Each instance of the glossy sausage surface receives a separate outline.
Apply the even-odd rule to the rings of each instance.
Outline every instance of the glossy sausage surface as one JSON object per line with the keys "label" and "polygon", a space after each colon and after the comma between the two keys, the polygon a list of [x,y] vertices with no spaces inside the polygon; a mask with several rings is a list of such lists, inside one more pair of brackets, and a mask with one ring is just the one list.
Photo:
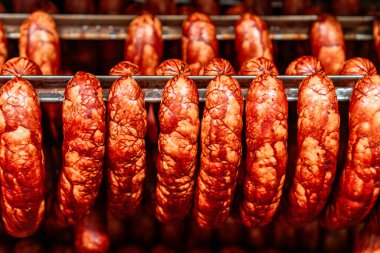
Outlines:
{"label": "glossy sausage surface", "polygon": [[170,59],[163,61],[156,69],[156,75],[172,75],[174,76],[180,74],[186,75],[190,75],[191,73],[191,71],[189,65],[185,62],[179,59]]}
{"label": "glossy sausage surface", "polygon": [[122,75],[120,76],[129,75],[141,75],[141,71],[139,67],[135,64],[131,62],[127,61],[124,61],[120,62],[111,68],[109,72],[109,75]]}
{"label": "glossy sausage surface", "polygon": [[278,75],[279,71],[278,70],[273,62],[263,57],[255,57],[245,61],[242,65],[239,71],[239,75],[259,75],[267,73],[270,74],[274,75]]}
{"label": "glossy sausage surface", "polygon": [[199,75],[229,75],[227,76],[235,75],[235,72],[230,62],[222,58],[215,58],[210,61],[204,66],[202,68],[199,73]]}
{"label": "glossy sausage surface", "polygon": [[340,72],[341,75],[376,75],[377,71],[375,65],[369,60],[365,58],[357,57],[348,60],[344,63],[342,68]]}
{"label": "glossy sausage surface", "polygon": [[36,63],[29,59],[24,57],[17,57],[7,60],[0,71],[1,75],[15,75],[19,76],[28,75],[42,75],[41,69],[39,67]]}
{"label": "glossy sausage surface", "polygon": [[316,57],[310,56],[302,56],[291,62],[288,66],[285,72],[286,75],[307,75],[318,74],[322,74],[324,73],[324,69],[321,63]]}

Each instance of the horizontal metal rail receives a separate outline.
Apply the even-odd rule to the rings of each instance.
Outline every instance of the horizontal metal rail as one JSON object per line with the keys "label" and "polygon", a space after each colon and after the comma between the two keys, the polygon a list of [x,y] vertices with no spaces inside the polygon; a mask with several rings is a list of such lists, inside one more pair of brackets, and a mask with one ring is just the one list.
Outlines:
{"label": "horizontal metal rail", "polygon": [[[41,102],[62,102],[64,99],[65,86],[72,76],[24,76],[25,79],[31,82],[34,86]],[[132,76],[139,84],[143,91],[146,102],[159,103],[162,97],[162,91],[165,85],[172,76]],[[359,75],[353,76],[329,76],[335,85],[337,97],[339,101],[349,101],[352,91],[352,87],[357,80],[362,77]],[[298,86],[305,76],[277,76],[283,83],[286,89],[286,93],[288,101],[296,101],[298,94]],[[207,84],[215,77],[212,76],[190,76],[189,78],[193,80],[197,86],[199,93],[199,101],[201,102],[205,101]],[[117,76],[97,76],[102,85],[104,100],[107,101],[107,99],[109,88],[116,79],[120,77]],[[244,99],[246,98],[248,88],[255,76],[232,76],[238,80],[242,88]],[[13,76],[0,76],[0,83],[4,84],[5,83],[13,78]]]}
{"label": "horizontal metal rail", "polygon": [[[99,15],[57,14],[53,16],[57,24],[59,34],[61,39],[68,40],[124,40],[127,35],[127,26],[136,15]],[[280,16],[262,16],[262,19],[267,23],[269,30],[271,39],[276,40],[307,40],[309,36],[310,25],[317,19],[317,15],[282,15]],[[363,41],[372,39],[372,26],[375,16],[337,16],[344,30],[344,38],[347,40],[354,40]],[[182,23],[186,19],[187,15],[158,15],[157,17],[161,20],[163,27],[163,40],[177,40],[181,39],[182,33]],[[220,15],[211,17],[217,28],[217,40],[232,40],[235,38],[234,29],[234,24],[241,17],[238,15]],[[18,39],[20,35],[20,25],[30,14],[0,14],[0,19],[3,23],[7,38],[12,39]]]}

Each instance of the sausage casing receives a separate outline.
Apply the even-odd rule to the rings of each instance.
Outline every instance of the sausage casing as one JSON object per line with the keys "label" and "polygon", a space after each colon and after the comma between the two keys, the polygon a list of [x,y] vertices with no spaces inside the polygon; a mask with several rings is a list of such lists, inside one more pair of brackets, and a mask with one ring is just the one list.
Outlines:
{"label": "sausage casing", "polygon": [[215,58],[210,61],[204,66],[202,68],[199,73],[199,75],[229,75],[227,76],[235,75],[235,72],[230,62],[222,58]]}
{"label": "sausage casing", "polygon": [[201,127],[201,146],[202,150],[201,155],[200,170],[198,176],[194,204],[194,213],[196,221],[201,227],[210,228],[216,228],[221,226],[228,216],[236,185],[239,165],[241,160],[242,150],[241,136],[243,123],[242,117],[243,111],[243,99],[239,83],[234,79],[225,75],[221,75],[214,78],[209,84],[206,91],[206,100]]}
{"label": "sausage casing", "polygon": [[254,79],[249,88],[246,103],[246,127],[247,149],[247,166],[244,181],[244,196],[240,208],[240,213],[244,224],[249,227],[266,225],[271,221],[278,208],[284,182],[287,163],[288,109],[288,105],[284,87],[281,81],[275,77],[269,74],[263,74]]}
{"label": "sausage casing", "polygon": [[131,62],[127,61],[124,61],[120,62],[111,68],[109,72],[109,75],[118,75],[122,76],[127,75],[141,75],[141,71],[139,67],[135,64]]}
{"label": "sausage casing", "polygon": [[256,76],[267,73],[274,75],[278,75],[279,71],[278,70],[273,62],[263,57],[255,57],[245,61],[242,65],[239,72],[239,75],[254,75]]}
{"label": "sausage casing", "polygon": [[185,62],[179,59],[168,59],[161,63],[156,69],[156,75],[173,75],[173,76],[181,74],[189,76],[191,73],[189,65]]}
{"label": "sausage casing", "polygon": [[116,218],[126,218],[134,213],[142,198],[142,186],[145,176],[146,162],[145,136],[147,129],[147,116],[143,94],[138,84],[129,76],[124,76],[115,81],[111,87],[109,92],[107,105],[108,121],[107,156],[108,200],[108,209]]}
{"label": "sausage casing", "polygon": [[324,69],[321,63],[316,57],[310,56],[302,56],[291,62],[288,66],[285,72],[286,75],[307,75],[318,74],[322,74],[324,73]]}
{"label": "sausage casing", "polygon": [[105,148],[105,136],[106,132],[105,117],[105,106],[102,95],[102,89],[98,80],[93,75],[83,72],[77,72],[74,76],[68,83],[65,90],[65,99],[63,103],[63,112],[62,116],[63,124],[63,134],[64,138],[62,147],[63,165],[58,183],[57,200],[55,204],[55,212],[57,224],[63,226],[72,225],[86,214],[90,207],[92,206],[97,195],[102,177],[102,171]]}
{"label": "sausage casing", "polygon": [[4,23],[0,22],[0,68],[2,68],[3,64],[4,64],[8,57],[8,45],[3,26],[3,24]]}
{"label": "sausage casing", "polygon": [[1,206],[2,218],[5,229],[9,234],[15,237],[25,237],[34,233],[39,226],[43,217],[45,208],[44,193],[45,167],[42,146],[41,111],[37,95],[32,86],[29,82],[19,77],[15,77],[0,88],[0,169],[1,191]]}
{"label": "sausage casing", "polygon": [[354,57],[346,61],[345,62],[340,72],[341,75],[376,75],[377,71],[375,65],[369,60],[365,58],[358,57]]}
{"label": "sausage casing", "polygon": [[154,75],[156,67],[158,66],[161,60],[163,53],[162,26],[160,21],[153,15],[147,13],[136,17],[131,22],[128,27],[128,31],[127,38],[125,42],[125,60],[129,61],[139,66],[141,70],[143,75]]}
{"label": "sausage casing", "polygon": [[376,75],[372,76],[366,76],[358,80],[354,87],[350,100],[349,111],[349,132],[348,147],[345,165],[339,180],[338,186],[334,193],[331,203],[327,207],[322,224],[329,229],[340,229],[360,222],[370,211],[374,205],[379,195],[380,185],[380,133],[378,130],[380,126],[380,76]]}
{"label": "sausage casing", "polygon": [[321,62],[325,70],[326,74],[330,75],[339,74],[345,60],[345,43],[342,28],[340,24],[333,15],[326,14],[321,14],[318,18],[314,23],[311,28],[310,35],[311,47],[313,56],[317,57]]}
{"label": "sausage casing", "polygon": [[15,75],[19,76],[28,75],[42,75],[41,69],[39,67],[36,63],[29,59],[24,57],[15,57],[5,62],[0,72],[1,75]]}
{"label": "sausage casing", "polygon": [[194,82],[184,75],[178,75],[168,81],[163,91],[162,100],[159,111],[160,132],[158,143],[159,153],[157,161],[157,175],[156,198],[157,202],[156,207],[156,217],[162,222],[181,219],[188,213],[192,204],[194,184],[194,174],[196,169],[197,161],[196,157],[198,148],[197,141],[199,130],[199,116],[198,101],[199,99],[198,90]]}
{"label": "sausage casing", "polygon": [[273,62],[273,52],[271,38],[270,40],[268,29],[264,21],[258,16],[251,14],[247,13],[242,15],[240,19],[236,22],[235,27],[235,46],[238,56],[238,61],[241,66],[245,61],[255,57],[264,57]]}
{"label": "sausage casing", "polygon": [[335,176],[339,146],[340,131],[340,120],[337,97],[336,97],[334,85],[326,75],[312,74],[301,82],[299,89],[297,108],[298,118],[297,126],[298,124],[297,138],[298,152],[294,177],[293,182],[288,195],[288,201],[285,212],[287,222],[295,227],[302,226],[314,220],[321,211],[325,204],[330,191]]}
{"label": "sausage casing", "polygon": [[199,71],[203,65],[207,63],[214,58],[216,58],[218,55],[219,46],[216,37],[217,30],[212,20],[206,15],[198,12],[193,12],[184,22],[182,28],[182,59],[190,65],[191,73],[193,75],[198,75]]}

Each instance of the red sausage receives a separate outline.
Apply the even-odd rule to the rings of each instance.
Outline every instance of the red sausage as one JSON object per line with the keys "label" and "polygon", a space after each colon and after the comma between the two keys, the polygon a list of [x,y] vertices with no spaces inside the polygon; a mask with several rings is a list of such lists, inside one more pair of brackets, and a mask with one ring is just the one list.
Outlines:
{"label": "red sausage", "polygon": [[259,75],[267,73],[270,74],[274,75],[278,75],[279,74],[278,70],[272,61],[269,60],[263,57],[256,57],[245,61],[242,65],[239,72],[239,75]]}
{"label": "red sausage", "polygon": [[342,68],[340,72],[341,75],[376,75],[377,71],[375,66],[370,60],[363,58],[359,57],[355,57],[348,60],[344,63]]}
{"label": "red sausage", "polygon": [[240,208],[240,213],[244,224],[249,227],[266,225],[272,220],[277,210],[282,193],[282,189],[284,182],[287,163],[288,105],[284,87],[281,81],[275,77],[269,74],[263,74],[254,79],[249,88],[246,104],[246,127],[247,149],[247,166],[244,181],[244,196]]}
{"label": "red sausage", "polygon": [[215,58],[210,61],[204,66],[202,68],[199,73],[199,75],[229,75],[227,76],[235,75],[235,72],[231,64],[226,60],[222,58]]}
{"label": "red sausage", "polygon": [[239,165],[241,160],[242,150],[241,136],[243,124],[242,116],[243,114],[243,99],[239,83],[234,79],[225,75],[221,75],[214,78],[209,84],[206,91],[206,100],[201,127],[201,146],[202,150],[201,155],[200,170],[198,176],[194,204],[194,215],[199,226],[206,228],[216,228],[221,226],[225,221],[229,213],[236,186]]}
{"label": "red sausage", "polygon": [[129,75],[141,75],[141,71],[139,67],[135,64],[131,62],[127,61],[124,61],[120,62],[111,68],[109,72],[109,75],[122,75],[120,76]]}
{"label": "red sausage", "polygon": [[1,75],[15,75],[19,76],[28,75],[42,75],[41,69],[39,67],[36,63],[29,59],[24,57],[15,57],[5,62],[0,72]]}
{"label": "red sausage", "polygon": [[3,24],[4,23],[0,22],[0,68],[2,68],[3,64],[4,64],[8,57],[8,45],[3,26]]}
{"label": "red sausage", "polygon": [[58,185],[57,198],[55,205],[56,222],[62,226],[72,225],[85,215],[93,204],[98,192],[102,177],[103,161],[105,150],[105,136],[106,132],[105,115],[105,105],[103,101],[102,90],[100,83],[93,75],[83,72],[77,72],[71,80],[67,84],[65,92],[65,99],[63,103],[63,133],[64,137],[62,149],[63,159],[63,167],[61,171]]}
{"label": "red sausage", "polygon": [[171,75],[176,76],[174,75],[182,74],[187,76],[191,74],[190,68],[188,64],[185,62],[181,60],[177,59],[168,59],[161,63],[156,69],[156,75]]}
{"label": "red sausage", "polygon": [[6,232],[15,237],[26,237],[32,235],[39,227],[44,214],[45,204],[44,193],[45,167],[42,146],[41,111],[37,95],[32,86],[29,82],[19,77],[15,77],[0,88],[0,169],[1,191],[1,206],[2,218]]}
{"label": "red sausage", "polygon": [[138,84],[129,76],[124,76],[114,82],[109,91],[107,108],[108,118],[107,156],[108,202],[108,209],[116,218],[126,218],[134,213],[142,198],[142,185],[145,177],[146,163],[145,136],[147,129],[147,114],[145,108],[144,96]]}
{"label": "red sausage", "polygon": [[291,62],[288,66],[285,72],[286,75],[307,75],[318,74],[322,74],[324,73],[324,69],[320,61],[316,58],[312,56],[302,56]]}

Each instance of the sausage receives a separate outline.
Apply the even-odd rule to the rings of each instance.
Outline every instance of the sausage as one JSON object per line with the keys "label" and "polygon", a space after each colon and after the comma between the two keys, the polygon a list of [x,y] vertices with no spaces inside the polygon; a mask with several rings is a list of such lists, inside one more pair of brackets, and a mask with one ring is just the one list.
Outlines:
{"label": "sausage", "polygon": [[266,225],[272,220],[277,210],[282,193],[282,189],[284,182],[287,163],[288,105],[284,87],[281,81],[274,76],[267,74],[263,74],[254,79],[249,88],[246,103],[246,129],[247,151],[247,166],[243,184],[244,190],[243,194],[244,196],[240,206],[240,213],[243,224],[250,227]]}
{"label": "sausage", "polygon": [[57,200],[54,207],[56,224],[60,226],[68,226],[75,223],[86,214],[93,204],[98,192],[102,176],[103,161],[105,150],[105,136],[106,132],[105,117],[105,106],[102,95],[102,89],[99,81],[93,75],[83,72],[77,72],[74,76],[68,83],[65,90],[65,99],[63,103],[63,134],[64,138],[62,147],[63,165],[59,178],[57,194]]}
{"label": "sausage", "polygon": [[156,69],[156,75],[173,75],[173,76],[181,74],[187,76],[191,74],[190,68],[188,64],[185,62],[181,60],[177,59],[168,59],[161,63]]}
{"label": "sausage", "polygon": [[74,240],[75,252],[80,253],[104,252],[108,252],[110,244],[110,239],[106,231],[106,227],[99,212],[93,209],[75,224],[74,230],[74,234],[75,238]]}
{"label": "sausage", "polygon": [[12,236],[17,237],[26,237],[32,235],[39,227],[44,214],[45,205],[44,194],[45,167],[42,146],[41,111],[37,95],[31,84],[27,81],[19,77],[15,77],[0,88],[0,169],[1,191],[1,208],[2,218],[6,232]]}
{"label": "sausage", "polygon": [[312,56],[302,56],[291,62],[288,66],[285,72],[286,75],[307,75],[318,74],[322,74],[324,73],[324,69],[320,61],[316,58]]}
{"label": "sausage", "polygon": [[379,233],[375,233],[365,226],[356,234],[355,239],[353,251],[355,253],[370,253],[379,252],[380,250],[380,235]]}
{"label": "sausage", "polygon": [[264,57],[273,62],[273,53],[272,44],[266,24],[260,17],[249,13],[247,13],[242,15],[240,19],[235,23],[235,46],[238,56],[238,61],[241,66],[245,61],[255,57]]}
{"label": "sausage", "polygon": [[311,29],[310,34],[311,47],[313,56],[317,57],[321,62],[325,70],[326,74],[330,75],[339,74],[345,60],[345,43],[342,28],[340,24],[333,15],[326,14],[321,14],[318,18],[313,24]]}
{"label": "sausage", "polygon": [[341,75],[376,75],[377,73],[376,67],[374,65],[370,60],[363,58],[359,57],[355,57],[348,60],[344,63],[342,68],[340,72]]}
{"label": "sausage", "polygon": [[378,59],[380,59],[380,20],[375,20],[373,23],[373,36],[374,44]]}
{"label": "sausage", "polygon": [[127,61],[124,61],[120,62],[111,68],[109,72],[109,75],[118,75],[122,76],[129,75],[141,75],[141,71],[139,67],[135,64],[131,62]]}
{"label": "sausage", "polygon": [[198,90],[194,82],[186,76],[182,75],[178,75],[168,81],[163,91],[159,112],[159,120],[161,132],[159,133],[158,146],[159,152],[157,162],[156,206],[155,211],[156,217],[162,222],[177,220],[184,218],[191,208],[193,196],[194,178],[197,162],[196,156],[198,148],[197,141],[199,130],[199,116],[198,101],[199,99]]}
{"label": "sausage", "polygon": [[25,20],[20,27],[19,50],[19,55],[30,59],[36,63],[40,67],[43,74],[46,75],[57,75],[60,67],[60,44],[55,22],[51,16],[45,12],[41,11],[36,11]]}
{"label": "sausage", "polygon": [[17,13],[31,13],[35,10],[42,6],[44,1],[42,0],[13,0],[12,3],[14,12]]}
{"label": "sausage", "polygon": [[3,26],[3,24],[0,20],[0,68],[2,68],[4,64],[8,57],[8,45],[5,33]]}
{"label": "sausage", "polygon": [[216,38],[217,31],[215,26],[212,20],[206,15],[198,12],[194,12],[183,22],[182,31],[182,59],[190,65],[191,73],[193,75],[198,75],[199,71],[203,65],[207,63],[214,58],[218,57],[218,53],[219,47],[218,42]]}
{"label": "sausage", "polygon": [[273,62],[263,57],[256,57],[245,61],[242,65],[240,69],[238,74],[241,75],[259,75],[267,73],[270,74],[275,75],[279,75],[279,71],[278,70]]}
{"label": "sausage", "polygon": [[337,97],[336,97],[334,85],[330,79],[325,75],[314,74],[309,76],[301,82],[299,89],[297,108],[298,118],[298,126],[297,139],[298,151],[295,172],[292,184],[287,199],[287,203],[284,212],[284,218],[287,223],[295,227],[300,227],[312,221],[317,217],[324,207],[332,185],[335,176],[339,146],[340,130],[340,120]]}
{"label": "sausage", "polygon": [[160,21],[154,15],[148,14],[143,14],[138,16],[132,20],[128,27],[128,31],[127,38],[125,42],[125,60],[129,61],[139,66],[141,70],[143,75],[154,75],[156,67],[158,66],[163,54],[162,26]]}
{"label": "sausage", "polygon": [[112,14],[110,15],[122,14],[124,10],[126,3],[125,1],[121,0],[115,0],[111,1],[105,0],[100,0],[99,3],[99,14]]}
{"label": "sausage", "polygon": [[129,76],[124,76],[114,82],[109,91],[107,108],[108,120],[107,155],[108,202],[108,210],[116,217],[121,219],[126,218],[133,214],[141,201],[142,197],[142,185],[145,178],[146,162],[145,136],[147,129],[147,115],[145,107],[144,95],[137,82]]}
{"label": "sausage", "polygon": [[174,0],[147,0],[146,2],[146,6],[149,12],[156,14],[166,15],[175,14],[176,14],[176,6],[177,2]]}
{"label": "sausage", "polygon": [[227,76],[235,75],[235,72],[230,62],[222,58],[215,58],[211,60],[204,66],[203,66],[199,73],[199,75],[207,75],[205,76],[212,75],[229,75]]}
{"label": "sausage", "polygon": [[370,211],[374,205],[379,195],[380,185],[380,174],[378,169],[380,165],[380,134],[378,130],[380,126],[380,76],[376,75],[372,76],[365,76],[357,81],[354,87],[351,97],[349,107],[349,132],[348,147],[345,165],[338,183],[337,189],[334,192],[331,203],[327,207],[322,221],[322,225],[330,229],[341,229],[360,222]]}
{"label": "sausage", "polygon": [[3,75],[14,75],[18,76],[29,75],[42,75],[41,69],[39,67],[36,63],[29,59],[24,57],[15,57],[11,59],[5,62],[5,63],[1,69],[0,74]]}
{"label": "sausage", "polygon": [[217,0],[194,0],[193,3],[194,4],[197,11],[208,15],[220,15],[221,13],[220,7]]}
{"label": "sausage", "polygon": [[242,117],[243,113],[243,99],[239,83],[234,79],[225,75],[221,75],[214,78],[207,87],[206,94],[206,99],[201,126],[201,156],[200,169],[197,180],[194,203],[194,213],[195,219],[199,226],[206,228],[216,228],[221,226],[228,216],[235,191],[239,165],[241,160],[242,150],[241,136],[243,123]]}
{"label": "sausage", "polygon": [[301,0],[303,1],[295,0],[284,0],[283,5],[283,13],[287,15],[305,15],[305,11],[310,7],[311,7],[312,1],[310,0]]}

